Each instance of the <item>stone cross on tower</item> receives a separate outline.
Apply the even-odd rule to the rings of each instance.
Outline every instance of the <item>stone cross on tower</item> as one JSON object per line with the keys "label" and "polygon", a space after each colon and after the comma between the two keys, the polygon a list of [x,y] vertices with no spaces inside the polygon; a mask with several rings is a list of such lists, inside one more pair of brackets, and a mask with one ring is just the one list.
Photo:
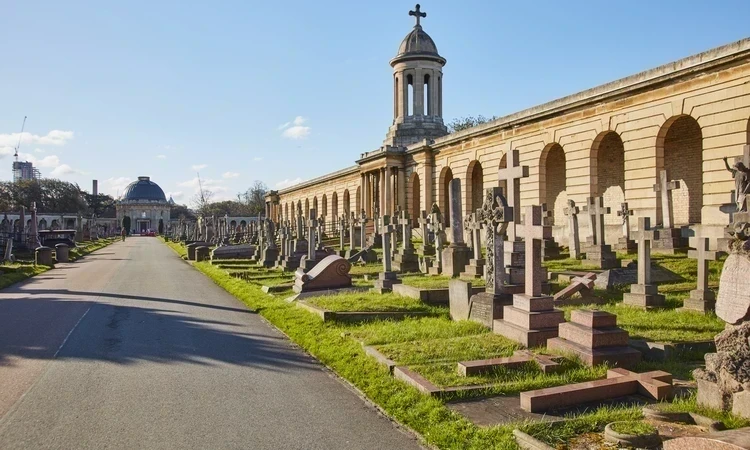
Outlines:
{"label": "stone cross on tower", "polygon": [[568,200],[567,205],[563,212],[568,218],[568,223],[569,233],[568,244],[571,258],[578,259],[581,253],[580,248],[580,244],[578,224],[578,218],[579,208],[575,206],[575,202],[572,200]]}
{"label": "stone cross on tower", "polygon": [[414,16],[416,19],[416,23],[415,27],[420,27],[420,18],[426,18],[426,13],[420,11],[420,4],[416,4],[415,9],[414,11],[409,10],[409,16]]}
{"label": "stone cross on tower", "polygon": [[605,245],[605,236],[604,215],[610,213],[610,207],[604,207],[602,197],[589,197],[586,205],[585,210],[589,216],[592,230],[593,245]]}
{"label": "stone cross on tower", "polygon": [[538,297],[542,295],[542,278],[543,270],[540,270],[542,266],[541,244],[543,240],[551,237],[551,228],[543,225],[541,206],[526,206],[525,211],[524,236],[525,240],[525,294],[531,297]]}
{"label": "stone cross on tower", "polygon": [[670,200],[670,190],[680,189],[680,182],[675,180],[669,182],[668,179],[666,170],[661,170],[659,174],[659,183],[654,185],[653,186],[653,190],[660,195],[660,199],[662,215],[662,224],[663,228],[672,228],[673,222],[672,202]]}
{"label": "stone cross on tower", "polygon": [[691,291],[689,298],[684,301],[684,308],[686,309],[699,311],[704,313],[715,308],[715,295],[713,291],[708,288],[709,261],[717,260],[717,252],[713,251],[709,251],[709,238],[700,236],[696,236],[695,250],[688,250],[688,258],[697,259],[697,266],[698,270],[697,277],[697,288]]}
{"label": "stone cross on tower", "polygon": [[507,233],[509,242],[517,240],[516,231],[516,224],[520,224],[520,179],[529,176],[529,166],[519,166],[519,154],[518,150],[512,150],[508,153],[507,168],[498,170],[498,176],[499,180],[505,180],[507,187],[507,198],[508,206],[513,209],[513,216]]}
{"label": "stone cross on tower", "polygon": [[623,237],[630,240],[630,235],[629,220],[630,216],[634,214],[634,211],[629,209],[627,201],[621,204],[621,210],[617,211],[617,215],[622,217],[623,225]]}

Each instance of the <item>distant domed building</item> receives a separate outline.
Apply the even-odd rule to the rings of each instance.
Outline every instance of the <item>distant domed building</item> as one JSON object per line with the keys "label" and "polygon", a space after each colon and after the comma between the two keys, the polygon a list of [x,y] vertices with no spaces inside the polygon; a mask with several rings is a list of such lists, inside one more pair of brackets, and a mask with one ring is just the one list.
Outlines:
{"label": "distant domed building", "polygon": [[140,176],[137,181],[130,183],[126,188],[122,196],[118,201],[116,206],[118,223],[122,225],[124,217],[130,217],[131,229],[138,233],[148,230],[158,230],[160,221],[166,230],[170,220],[170,203],[167,199],[163,190],[147,176]]}

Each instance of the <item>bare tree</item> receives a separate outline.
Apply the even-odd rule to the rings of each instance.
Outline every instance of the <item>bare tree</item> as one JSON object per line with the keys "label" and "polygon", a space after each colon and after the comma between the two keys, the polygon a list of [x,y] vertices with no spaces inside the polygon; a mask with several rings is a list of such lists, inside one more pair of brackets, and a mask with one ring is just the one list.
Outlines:
{"label": "bare tree", "polygon": [[261,215],[265,210],[265,197],[268,192],[268,187],[262,181],[255,181],[253,184],[243,195],[245,202],[249,209],[250,215]]}
{"label": "bare tree", "polygon": [[194,195],[191,199],[191,204],[194,210],[199,214],[204,214],[208,212],[209,206],[212,202],[212,199],[214,195],[213,191],[201,189],[199,192]]}

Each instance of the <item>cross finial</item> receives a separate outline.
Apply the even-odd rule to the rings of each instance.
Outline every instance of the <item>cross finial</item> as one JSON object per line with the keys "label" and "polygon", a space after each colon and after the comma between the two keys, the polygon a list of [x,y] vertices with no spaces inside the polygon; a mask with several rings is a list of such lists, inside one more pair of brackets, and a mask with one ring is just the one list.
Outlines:
{"label": "cross finial", "polygon": [[420,18],[424,18],[426,17],[426,13],[420,11],[420,5],[416,3],[415,10],[413,11],[409,11],[409,15],[412,16],[416,17],[416,27],[420,27]]}

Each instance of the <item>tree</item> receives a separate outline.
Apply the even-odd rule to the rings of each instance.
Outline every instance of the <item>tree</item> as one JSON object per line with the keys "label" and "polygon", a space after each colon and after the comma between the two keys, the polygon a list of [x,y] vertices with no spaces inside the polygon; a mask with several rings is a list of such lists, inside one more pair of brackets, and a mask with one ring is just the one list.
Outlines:
{"label": "tree", "polygon": [[449,133],[453,133],[461,131],[479,125],[495,120],[498,116],[492,116],[491,118],[487,118],[481,115],[475,116],[468,116],[460,118],[456,118],[449,122],[447,126]]}
{"label": "tree", "polygon": [[179,219],[194,220],[196,219],[195,215],[192,210],[191,210],[185,205],[181,205],[175,204],[170,207],[170,216],[174,219]]}
{"label": "tree", "polygon": [[263,214],[265,210],[265,197],[268,192],[268,188],[262,181],[255,181],[251,187],[242,195],[244,202],[248,207],[248,215],[255,216]]}
{"label": "tree", "polygon": [[195,211],[199,214],[206,216],[208,215],[208,206],[212,203],[211,200],[214,195],[212,191],[208,190],[202,190],[197,193],[191,198],[191,202]]}
{"label": "tree", "polygon": [[116,217],[116,202],[114,198],[106,194],[98,194],[96,197],[88,193],[84,193],[85,200],[88,206],[87,213],[89,215],[94,214],[98,217],[105,218],[112,218]]}
{"label": "tree", "polygon": [[123,227],[126,231],[127,235],[130,235],[131,225],[131,218],[128,216],[124,216],[122,222],[122,229]]}

